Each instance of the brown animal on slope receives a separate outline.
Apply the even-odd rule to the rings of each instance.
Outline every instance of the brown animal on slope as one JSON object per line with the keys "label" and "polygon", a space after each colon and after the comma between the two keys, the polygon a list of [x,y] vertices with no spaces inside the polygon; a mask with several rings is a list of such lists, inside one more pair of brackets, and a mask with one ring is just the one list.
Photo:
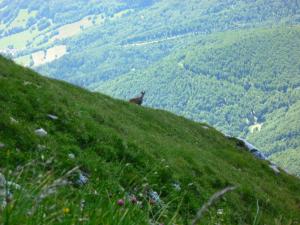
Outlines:
{"label": "brown animal on slope", "polygon": [[141,94],[141,96],[134,98],[130,99],[129,102],[132,103],[139,105],[141,105],[143,102],[143,98],[145,94],[145,91],[142,91]]}

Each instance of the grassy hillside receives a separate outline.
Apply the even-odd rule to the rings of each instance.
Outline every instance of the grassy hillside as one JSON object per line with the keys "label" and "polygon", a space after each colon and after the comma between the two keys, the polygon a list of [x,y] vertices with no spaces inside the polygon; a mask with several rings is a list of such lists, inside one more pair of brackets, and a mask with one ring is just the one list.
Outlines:
{"label": "grassy hillside", "polygon": [[[115,79],[94,85],[100,91],[121,98],[128,98],[141,90],[146,89],[146,102],[148,106],[167,109],[184,116],[198,121],[205,121],[227,133],[237,136],[246,136],[268,155],[282,152],[276,158],[277,163],[299,175],[300,157],[296,154],[282,153],[286,151],[299,149],[299,121],[299,113],[300,94],[299,90],[300,80],[300,66],[298,58],[300,54],[300,30],[298,25],[290,27],[280,27],[269,29],[255,29],[244,31],[233,31],[219,33],[197,39],[188,46],[183,46],[162,60],[145,69],[133,71]],[[289,160],[289,154],[293,160]]]}
{"label": "grassy hillside", "polygon": [[[230,134],[250,138],[255,144],[269,155],[277,153],[276,162],[280,162],[281,166],[299,174],[299,160],[291,160],[289,152],[295,152],[299,146],[296,141],[292,149],[287,142],[279,141],[272,132],[267,135],[274,141],[268,142],[258,131],[267,130],[266,124],[275,123],[267,120],[271,115],[278,117],[281,110],[286,111],[299,100],[299,94],[296,90],[299,85],[299,59],[300,54],[299,39],[299,4],[291,1],[187,1],[157,1],[153,5],[140,7],[88,31],[84,34],[63,42],[68,48],[68,55],[50,64],[37,68],[42,73],[120,98],[128,98],[147,88],[146,102],[149,106],[165,109],[198,121],[204,121]],[[286,130],[280,124],[277,131],[282,136],[286,136]],[[300,125],[296,125],[291,127],[295,138],[300,137],[296,131]],[[276,145],[282,145],[281,150],[270,147]],[[297,120],[297,114],[289,114],[295,116],[289,120]]]}
{"label": "grassy hillside", "polygon": [[[129,1],[66,1],[62,6],[60,1],[43,2],[34,0],[9,1],[3,0],[0,4],[0,51],[10,54],[17,62],[33,67],[41,73],[120,98],[128,98],[147,88],[146,101],[147,105],[165,109],[198,121],[204,121],[229,134],[250,138],[255,144],[283,166],[296,174],[300,174],[300,160],[292,160],[299,150],[298,137],[298,124],[292,126],[292,130],[287,132],[283,120],[277,127],[278,122],[269,118],[279,118],[283,111],[289,111],[299,99],[298,91],[300,68],[298,59],[300,55],[299,38],[300,4],[296,1],[266,0],[255,1],[213,0],[190,1],[173,0],[151,1],[147,0]],[[297,113],[287,113],[288,120],[298,120]],[[268,132],[269,128],[276,126],[276,134]],[[283,142],[279,137],[286,137]]]}
{"label": "grassy hillside", "polygon": [[[104,224],[149,224],[149,219],[155,224],[189,224],[194,217],[198,208],[207,201],[213,193],[227,186],[238,186],[236,190],[228,194],[209,210],[200,224],[255,224],[276,224],[298,224],[300,220],[300,180],[281,171],[277,176],[269,167],[267,162],[256,159],[242,147],[238,147],[236,140],[230,140],[216,130],[203,124],[194,122],[167,112],[134,105],[96,93],[92,93],[66,83],[45,78],[28,69],[19,66],[1,57],[0,64],[0,138],[1,145],[0,158],[0,171],[7,180],[19,184],[21,188],[11,188],[12,197],[4,211],[0,212],[0,224],[99,224],[99,220]],[[44,136],[38,136],[35,131],[42,127],[48,134]],[[139,204],[131,204],[130,199],[133,195],[137,197]],[[123,199],[127,202],[122,207],[117,204],[117,199]],[[157,192],[156,201],[150,199]],[[256,215],[257,203],[260,209]]]}

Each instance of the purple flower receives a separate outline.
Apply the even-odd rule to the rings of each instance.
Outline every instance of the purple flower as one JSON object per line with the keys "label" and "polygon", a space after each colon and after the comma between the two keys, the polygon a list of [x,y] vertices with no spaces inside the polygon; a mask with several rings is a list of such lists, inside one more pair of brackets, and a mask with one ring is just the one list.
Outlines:
{"label": "purple flower", "polygon": [[124,206],[125,202],[123,199],[119,199],[117,202],[118,205],[120,206]]}

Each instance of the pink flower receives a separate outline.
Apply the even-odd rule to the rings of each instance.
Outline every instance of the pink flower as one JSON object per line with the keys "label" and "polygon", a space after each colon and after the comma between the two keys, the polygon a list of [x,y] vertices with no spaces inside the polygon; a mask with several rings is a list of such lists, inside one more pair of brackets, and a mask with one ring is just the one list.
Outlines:
{"label": "pink flower", "polygon": [[124,206],[125,202],[123,199],[119,199],[117,202],[118,205],[120,206]]}

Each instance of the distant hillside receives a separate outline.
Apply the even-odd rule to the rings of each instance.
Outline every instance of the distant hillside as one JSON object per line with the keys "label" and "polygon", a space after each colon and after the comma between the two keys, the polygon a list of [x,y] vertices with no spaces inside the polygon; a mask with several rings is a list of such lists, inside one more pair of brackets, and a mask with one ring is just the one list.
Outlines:
{"label": "distant hillside", "polygon": [[[214,205],[201,220],[201,224],[214,224],[218,223],[235,224],[271,224],[299,224],[300,180],[281,171],[278,175],[268,166],[268,162],[259,160],[250,154],[233,139],[229,140],[222,134],[206,125],[190,121],[167,112],[134,105],[99,94],[89,92],[71,85],[42,77],[30,70],[19,66],[1,57],[0,64],[0,112],[0,173],[10,182],[9,191],[9,203],[1,214],[0,223],[9,224],[61,224],[80,223],[97,224],[101,221],[106,224],[149,224],[149,220],[155,224],[164,223],[189,224],[195,216],[197,210],[215,192],[227,186],[238,186],[236,190],[228,194]],[[1,197],[5,186],[0,186]],[[134,196],[138,204],[132,204]],[[260,209],[257,214],[257,203]]]}
{"label": "distant hillside", "polygon": [[[0,4],[0,49],[19,63],[29,66],[44,74],[120,98],[130,98],[146,88],[146,105],[153,107],[166,109],[197,121],[207,122],[226,133],[247,138],[264,151],[273,160],[296,174],[300,175],[299,144],[299,123],[295,122],[289,129],[285,121],[299,121],[299,114],[294,112],[299,101],[300,47],[299,40],[300,5],[297,1],[265,0],[257,1],[211,0],[189,1],[173,0],[151,1],[146,0],[134,1],[67,1],[63,5],[58,1],[45,2],[26,0],[17,2],[3,0]],[[270,129],[276,129],[276,134],[272,133]],[[281,119],[288,116],[287,120]]]}

